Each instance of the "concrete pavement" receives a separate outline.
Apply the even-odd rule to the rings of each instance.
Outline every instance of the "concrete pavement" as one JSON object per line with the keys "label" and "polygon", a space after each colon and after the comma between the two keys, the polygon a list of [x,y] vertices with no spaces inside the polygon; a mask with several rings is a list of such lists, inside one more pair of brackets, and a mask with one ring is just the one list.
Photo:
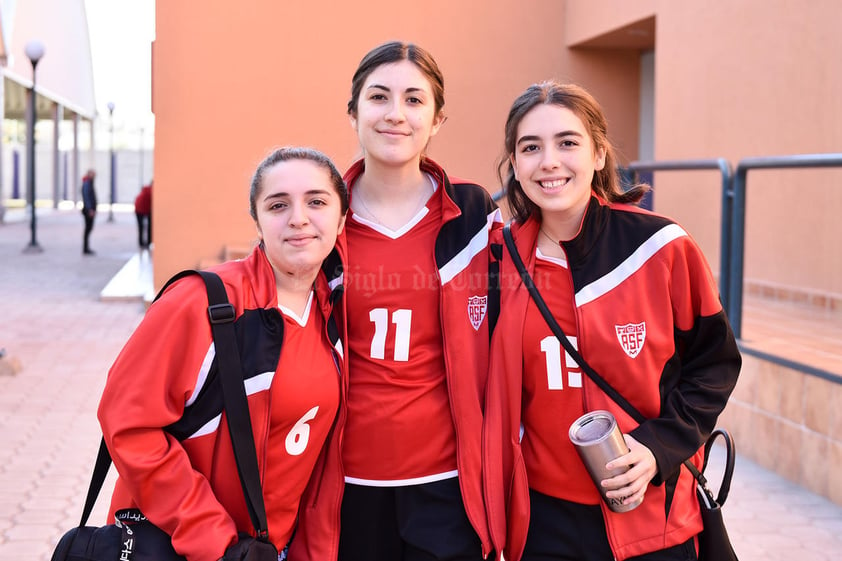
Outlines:
{"label": "concrete pavement", "polygon": [[[78,522],[100,436],[95,411],[108,369],[144,313],[141,301],[100,300],[100,293],[136,253],[136,221],[132,213],[115,212],[115,222],[107,222],[107,212],[99,214],[90,242],[96,256],[81,256],[83,221],[79,211],[52,211],[38,216],[37,233],[43,253],[27,255],[21,251],[30,241],[29,219],[19,211],[10,211],[0,229],[0,346],[22,363],[19,373],[0,376],[0,561],[48,560],[59,536]],[[842,508],[738,455],[732,490],[723,511],[735,548],[742,561],[828,561],[842,559]],[[102,525],[114,476],[113,471],[90,521]],[[719,464],[714,458],[708,474],[717,471]]]}

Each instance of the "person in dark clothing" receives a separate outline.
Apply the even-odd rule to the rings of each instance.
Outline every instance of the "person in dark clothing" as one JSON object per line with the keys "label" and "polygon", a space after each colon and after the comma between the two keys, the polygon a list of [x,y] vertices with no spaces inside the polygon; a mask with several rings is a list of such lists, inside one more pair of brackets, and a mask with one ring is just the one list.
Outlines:
{"label": "person in dark clothing", "polygon": [[151,231],[152,187],[152,181],[147,185],[143,186],[134,203],[138,227],[138,235],[139,247],[142,249],[148,249],[152,240]]}
{"label": "person in dark clothing", "polygon": [[89,241],[89,237],[93,227],[96,213],[97,201],[96,193],[94,187],[95,171],[91,168],[83,178],[82,185],[82,200],[83,204],[82,213],[84,218],[85,224],[83,240],[83,255],[95,255],[94,251],[90,249]]}

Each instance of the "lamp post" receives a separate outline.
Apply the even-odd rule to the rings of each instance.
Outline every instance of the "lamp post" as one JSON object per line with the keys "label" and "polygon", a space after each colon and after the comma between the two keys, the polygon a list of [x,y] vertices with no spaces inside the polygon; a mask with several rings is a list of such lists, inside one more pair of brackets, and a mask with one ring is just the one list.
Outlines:
{"label": "lamp post", "polygon": [[113,208],[115,203],[116,188],[115,167],[114,138],[114,127],[113,114],[115,106],[114,102],[108,102],[107,106],[109,111],[110,121],[110,200],[108,222],[113,222],[114,220]]}
{"label": "lamp post", "polygon": [[28,162],[28,175],[27,180],[29,200],[31,211],[31,218],[30,222],[31,236],[30,242],[24,249],[24,253],[39,253],[43,251],[36,238],[35,177],[35,138],[34,140],[36,117],[36,66],[44,54],[45,50],[43,43],[38,40],[30,40],[25,46],[24,50],[32,65],[32,86],[30,90],[30,99],[27,140]]}

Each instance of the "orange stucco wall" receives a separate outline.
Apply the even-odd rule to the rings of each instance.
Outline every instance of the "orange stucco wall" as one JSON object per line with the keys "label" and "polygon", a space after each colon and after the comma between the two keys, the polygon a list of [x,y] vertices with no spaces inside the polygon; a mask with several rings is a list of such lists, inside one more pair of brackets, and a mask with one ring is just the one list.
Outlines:
{"label": "orange stucco wall", "polygon": [[235,8],[230,2],[205,2],[200,9],[186,2],[158,2],[156,38],[153,51],[153,108],[156,117],[155,282],[157,287],[178,269],[195,266],[199,260],[219,255],[225,244],[242,245],[253,242],[254,228],[246,209],[250,174],[271,147],[287,144],[313,145],[327,152],[343,170],[358,155],[357,143],[345,112],[352,74],[363,55],[375,45],[395,38],[419,43],[434,54],[445,76],[447,121],[431,145],[430,155],[441,162],[450,173],[482,182],[491,192],[497,191],[496,162],[501,152],[503,123],[511,101],[529,84],[547,78],[580,79],[584,85],[602,89],[612,115],[632,116],[614,131],[623,138],[632,159],[636,152],[636,99],[611,95],[613,86],[636,93],[636,57],[618,63],[615,57],[593,53],[582,62],[613,75],[610,81],[567,72],[573,57],[562,42],[564,3],[557,0],[535,0],[528,12],[509,0],[487,0],[480,2],[427,1],[421,8],[368,0],[331,3],[329,10],[320,2],[280,2],[265,0]]}
{"label": "orange stucco wall", "polygon": [[[842,11],[835,0],[814,0],[794,6],[785,0],[689,3],[664,0],[533,0],[527,3],[510,0],[429,0],[420,7],[373,0],[334,3],[255,0],[241,6],[216,0],[198,6],[185,2],[156,2],[157,30],[153,53],[153,109],[156,115],[155,286],[178,270],[219,255],[225,245],[249,245],[255,232],[247,211],[248,182],[254,167],[273,146],[300,143],[321,148],[343,169],[357,156],[357,144],[345,113],[352,72],[366,51],[385,40],[400,39],[419,43],[434,54],[445,75],[447,122],[433,142],[429,153],[455,175],[472,178],[497,192],[496,161],[500,154],[505,115],[512,100],[530,83],[549,77],[579,82],[603,102],[623,164],[638,158],[639,51],[616,30],[647,18],[655,20],[655,159],[725,158],[733,164],[748,156],[842,151]],[[836,247],[842,229],[836,216],[842,208],[842,169],[750,172],[745,277],[842,295],[842,253]],[[656,209],[677,217],[698,239],[717,272],[719,255],[719,182],[716,172],[670,172],[656,175]],[[597,39],[614,32],[610,45]]]}
{"label": "orange stucco wall", "polygon": [[[659,3],[657,27],[656,86],[657,111],[655,127],[656,153],[659,159],[724,157],[735,165],[741,158],[812,153],[842,152],[842,26],[842,10],[835,0],[820,0],[795,7],[784,0],[743,0],[739,2]],[[842,294],[842,254],[837,241],[842,235],[838,215],[842,208],[842,168],[819,170],[804,169],[748,172],[745,280]],[[698,174],[666,177],[658,196],[663,210],[679,216],[694,234],[708,241],[711,236],[702,234],[706,224],[718,219],[718,188],[710,189],[715,173],[703,179]]]}

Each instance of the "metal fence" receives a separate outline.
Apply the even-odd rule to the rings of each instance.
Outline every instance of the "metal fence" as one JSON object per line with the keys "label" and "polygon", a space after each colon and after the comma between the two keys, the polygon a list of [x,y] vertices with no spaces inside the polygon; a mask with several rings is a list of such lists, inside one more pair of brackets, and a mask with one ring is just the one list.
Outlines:
{"label": "metal fence", "polygon": [[742,315],[745,226],[747,171],[754,169],[814,168],[825,167],[842,167],[842,153],[831,153],[829,154],[813,154],[749,158],[741,160],[736,167],[733,183],[734,200],[733,207],[730,260],[730,283],[728,294],[729,308],[727,308],[730,321],[737,337],[741,337]]}
{"label": "metal fence", "polygon": [[723,302],[723,307],[728,310],[727,288],[730,282],[730,270],[731,226],[733,192],[731,188],[732,176],[730,164],[723,158],[710,159],[661,161],[634,161],[627,168],[633,172],[648,171],[708,170],[715,169],[721,170],[721,196],[722,200],[720,238],[720,296]]}

